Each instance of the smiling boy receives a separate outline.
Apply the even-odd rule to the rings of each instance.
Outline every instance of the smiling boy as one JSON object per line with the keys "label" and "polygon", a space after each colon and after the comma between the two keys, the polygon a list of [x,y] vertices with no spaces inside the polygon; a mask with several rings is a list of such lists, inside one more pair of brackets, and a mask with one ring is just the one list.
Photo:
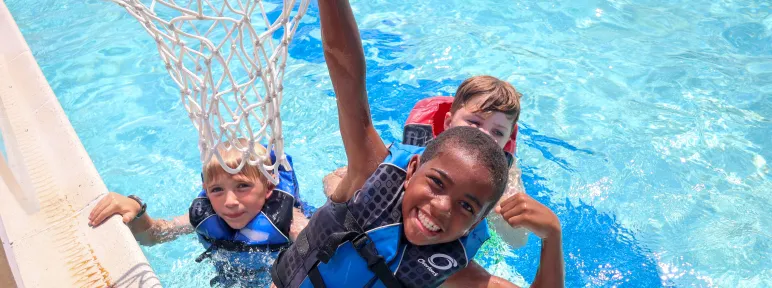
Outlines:
{"label": "smiling boy", "polygon": [[[365,62],[361,42],[348,0],[319,0],[319,8],[325,57],[337,99],[340,127],[348,162],[348,171],[330,196],[330,200],[316,212],[291,247],[280,255],[271,270],[273,282],[277,287],[438,287],[516,287],[511,283],[491,275],[471,260],[489,236],[484,218],[494,207],[503,194],[507,181],[507,162],[502,149],[494,139],[476,127],[453,127],[441,134],[425,148],[408,145],[393,144],[387,147],[374,128],[370,114],[365,81]],[[564,279],[560,222],[552,211],[526,195],[507,198],[497,208],[512,226],[526,227],[542,239],[542,253],[540,268],[532,287],[562,287]]]}

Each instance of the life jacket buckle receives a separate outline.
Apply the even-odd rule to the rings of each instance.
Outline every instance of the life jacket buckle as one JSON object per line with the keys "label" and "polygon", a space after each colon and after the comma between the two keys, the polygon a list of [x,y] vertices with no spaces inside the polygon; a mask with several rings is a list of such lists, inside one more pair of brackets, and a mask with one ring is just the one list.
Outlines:
{"label": "life jacket buckle", "polygon": [[320,249],[317,253],[316,258],[320,261],[324,263],[328,263],[332,256],[329,252],[323,249]]}
{"label": "life jacket buckle", "polygon": [[366,233],[362,233],[354,238],[351,242],[356,250],[360,250],[364,248],[369,244],[373,242],[371,240]]}
{"label": "life jacket buckle", "polygon": [[198,263],[202,262],[204,260],[212,257],[212,254],[215,247],[215,244],[213,243],[201,254],[195,259],[195,262]]}
{"label": "life jacket buckle", "polygon": [[351,241],[353,245],[356,250],[360,255],[367,263],[369,269],[376,265],[380,262],[385,262],[384,258],[378,253],[372,241],[366,233],[362,233]]}

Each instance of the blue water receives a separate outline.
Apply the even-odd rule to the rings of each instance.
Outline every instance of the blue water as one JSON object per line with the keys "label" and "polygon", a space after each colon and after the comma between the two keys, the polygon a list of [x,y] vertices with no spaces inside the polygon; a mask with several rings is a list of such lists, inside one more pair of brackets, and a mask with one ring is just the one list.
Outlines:
{"label": "blue water", "polygon": [[[645,287],[668,286],[725,287],[772,287],[772,212],[770,169],[772,134],[772,8],[769,1],[559,1],[391,1],[352,1],[367,53],[369,96],[377,129],[387,141],[400,139],[401,126],[414,102],[426,96],[452,93],[462,80],[475,74],[491,74],[512,82],[524,95],[517,155],[527,193],[556,211],[563,225],[567,287]],[[148,213],[155,217],[171,217],[185,212],[200,183],[196,134],[149,36],[119,7],[107,1],[6,1],[64,109],[109,189],[139,195],[148,202]],[[291,47],[282,110],[288,152],[294,156],[303,197],[314,205],[322,204],[321,178],[345,162],[337,124],[335,103],[320,47],[317,9],[313,3]],[[205,287],[213,272],[209,265],[198,265],[192,260],[203,250],[191,235],[172,243],[142,248],[165,287]],[[477,257],[490,271],[523,286],[533,281],[539,259],[539,240],[532,236],[527,247],[513,251],[494,241]]]}

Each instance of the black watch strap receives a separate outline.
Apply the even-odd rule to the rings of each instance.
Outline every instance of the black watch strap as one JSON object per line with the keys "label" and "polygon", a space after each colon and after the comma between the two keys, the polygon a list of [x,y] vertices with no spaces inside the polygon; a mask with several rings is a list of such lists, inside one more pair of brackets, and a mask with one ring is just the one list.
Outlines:
{"label": "black watch strap", "polygon": [[141,208],[140,210],[134,219],[135,220],[141,217],[146,211],[146,203],[143,202],[138,196],[134,195],[128,195],[127,197],[134,200],[140,204]]}

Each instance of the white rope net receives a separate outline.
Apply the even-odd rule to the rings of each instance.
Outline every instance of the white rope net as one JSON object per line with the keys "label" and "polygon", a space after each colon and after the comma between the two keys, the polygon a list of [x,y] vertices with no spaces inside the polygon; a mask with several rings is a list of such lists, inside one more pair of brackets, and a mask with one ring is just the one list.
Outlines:
{"label": "white rope net", "polygon": [[[181,100],[199,134],[199,147],[203,164],[215,156],[225,170],[233,174],[237,173],[247,164],[257,166],[264,175],[274,183],[278,183],[278,173],[270,173],[286,162],[279,109],[283,96],[282,82],[288,54],[288,47],[310,0],[276,0],[279,4],[258,0],[110,0],[123,7],[140,22],[147,32],[154,38],[161,57],[172,79],[180,89]],[[217,149],[222,145],[230,149],[238,149],[242,154],[242,160],[237,167],[228,167]],[[270,154],[255,148],[255,144],[265,145],[267,151],[275,151],[275,161],[271,161]],[[248,145],[243,145],[239,138],[248,139]]]}

